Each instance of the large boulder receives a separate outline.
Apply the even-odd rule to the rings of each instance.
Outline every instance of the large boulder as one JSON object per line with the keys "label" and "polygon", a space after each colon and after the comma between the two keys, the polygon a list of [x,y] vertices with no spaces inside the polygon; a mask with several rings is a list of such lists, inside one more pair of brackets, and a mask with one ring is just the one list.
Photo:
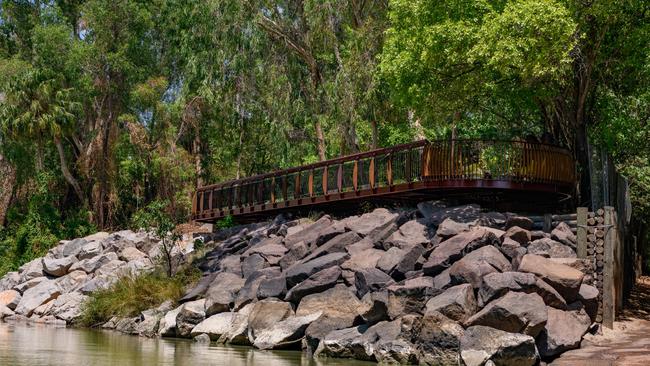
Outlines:
{"label": "large boulder", "polygon": [[129,262],[137,260],[142,260],[147,258],[147,255],[141,251],[134,247],[127,247],[123,249],[122,249],[119,254],[119,259],[126,262]]}
{"label": "large boulder", "polygon": [[244,279],[235,274],[224,272],[218,274],[214,279],[208,288],[205,295],[205,311],[207,316],[208,316],[222,312],[226,312],[233,308],[237,295],[244,285],[245,281]]}
{"label": "large boulder", "polygon": [[287,248],[291,249],[297,243],[302,242],[309,247],[317,246],[342,233],[345,232],[345,225],[337,225],[329,216],[325,215],[318,220],[316,222],[297,232],[286,236],[284,242]]}
{"label": "large boulder", "polygon": [[518,366],[529,366],[536,365],[539,361],[539,355],[536,348],[534,338],[530,336],[516,333],[511,333],[485,326],[473,326],[466,329],[460,341],[460,355],[463,363],[467,366],[482,366],[491,361],[493,365]]}
{"label": "large boulder", "polygon": [[52,315],[69,323],[80,317],[83,309],[82,306],[88,297],[78,292],[72,292],[70,293],[63,294],[54,300],[50,312]]}
{"label": "large boulder", "polygon": [[305,330],[310,324],[321,316],[321,312],[302,316],[291,316],[272,325],[271,327],[258,331],[253,345],[260,349],[272,349],[283,348],[301,341],[304,335]]}
{"label": "large boulder", "polygon": [[533,273],[542,279],[550,285],[569,303],[574,302],[577,298],[580,286],[585,275],[580,271],[565,265],[557,263],[543,257],[535,255],[528,254],[523,257],[518,269],[521,272]]}
{"label": "large boulder", "polygon": [[261,283],[267,279],[281,277],[281,273],[279,267],[269,267],[262,270],[254,272],[253,274],[246,279],[244,285],[238,293],[235,302],[233,310],[238,311],[243,307],[253,302],[258,299],[257,297]]}
{"label": "large boulder", "polygon": [[61,290],[62,293],[67,293],[75,291],[79,289],[88,279],[89,275],[83,271],[77,270],[78,271],[73,271],[62,277],[57,278],[56,283]]}
{"label": "large boulder", "polygon": [[531,239],[531,235],[530,231],[522,228],[518,226],[513,226],[508,229],[504,234],[504,238],[508,238],[517,242],[521,245],[526,246]]}
{"label": "large boulder", "polygon": [[89,259],[101,254],[103,250],[103,244],[99,241],[93,241],[84,245],[79,251],[76,256],[80,260]]}
{"label": "large boulder", "polygon": [[43,257],[43,272],[55,277],[60,277],[65,275],[73,264],[77,262],[77,258],[73,256],[69,256],[58,259],[50,257]]}
{"label": "large boulder", "polygon": [[346,248],[351,245],[358,242],[362,239],[357,233],[351,231],[340,234],[334,237],[318,247],[317,249],[313,250],[305,257],[300,261],[303,263],[307,262],[324,255],[341,252],[346,252]]}
{"label": "large boulder", "polygon": [[360,269],[371,268],[375,268],[378,262],[384,254],[385,252],[381,250],[370,247],[366,249],[355,252],[349,252],[351,255],[350,259],[347,260],[340,265],[343,270],[348,270],[355,271]]}
{"label": "large boulder", "polygon": [[285,298],[285,301],[289,301],[297,304],[305,296],[315,293],[319,293],[335,286],[338,280],[341,276],[341,270],[338,266],[334,266],[322,270],[313,274],[307,279],[289,290]]}
{"label": "large boulder", "polygon": [[270,265],[277,265],[284,256],[288,250],[282,243],[283,237],[276,237],[274,238],[270,238],[263,241],[244,252],[243,256],[248,256],[254,254],[258,254],[264,258]]}
{"label": "large boulder", "polygon": [[43,270],[43,266],[42,261],[39,257],[25,264],[19,268],[20,279],[18,283],[23,283],[36,278],[44,276]]}
{"label": "large boulder", "polygon": [[14,272],[9,272],[4,275],[0,281],[0,291],[8,290],[19,284],[21,276],[18,272],[12,271]]}
{"label": "large boulder", "polygon": [[[438,204],[434,204],[435,209],[433,209],[430,215],[425,215],[425,218],[430,219],[433,225],[438,225],[448,218],[460,223],[469,223],[473,222],[481,217],[481,207],[477,204],[470,204],[452,207],[442,207]],[[420,205],[418,205],[418,206],[420,210]]]}
{"label": "large boulder", "polygon": [[80,238],[70,241],[63,245],[61,249],[60,254],[62,257],[74,256],[78,254],[82,247],[86,245],[89,241],[84,238]]}
{"label": "large boulder", "polygon": [[242,274],[244,278],[249,278],[254,272],[259,271],[269,266],[269,264],[260,254],[254,254],[247,257],[241,262]]}
{"label": "large boulder", "polygon": [[277,323],[295,314],[290,304],[285,302],[269,299],[265,299],[253,304],[248,317],[248,337],[251,342],[254,342],[257,337],[257,334],[266,330],[272,327]]}
{"label": "large boulder", "polygon": [[395,247],[390,248],[380,259],[377,264],[377,267],[394,278],[398,280],[404,279],[406,272],[413,271],[418,260],[424,251],[424,247],[418,244],[414,245],[406,246],[402,249]]}
{"label": "large boulder", "polygon": [[201,334],[207,334],[212,341],[217,341],[225,334],[231,331],[234,326],[243,320],[248,315],[244,315],[234,312],[224,312],[210,316],[196,325],[190,333],[191,337],[195,337]]}
{"label": "large boulder", "polygon": [[453,283],[470,283],[475,289],[480,288],[484,276],[491,273],[509,271],[512,269],[510,262],[496,247],[489,245],[480,248],[466,255],[451,266],[449,274]]}
{"label": "large boulder", "polygon": [[499,241],[495,234],[482,228],[475,229],[461,233],[439,244],[431,253],[427,261],[422,268],[425,274],[430,275],[435,275],[441,272],[448,267],[461,258],[467,253],[486,245],[497,245]]}
{"label": "large boulder", "polygon": [[259,284],[257,291],[257,299],[263,299],[272,297],[275,298],[284,298],[287,292],[286,285],[286,280],[284,276],[276,276],[278,277],[267,278],[265,277]]}
{"label": "large boulder", "polygon": [[328,333],[320,342],[313,356],[320,357],[324,356],[326,357],[349,358],[360,360],[374,361],[375,359],[372,354],[369,355],[364,344],[363,335],[368,329],[368,325],[363,325],[355,327],[335,330]]}
{"label": "large boulder", "polygon": [[46,280],[31,288],[25,291],[15,310],[16,313],[26,316],[30,316],[34,310],[43,304],[55,299],[61,294],[61,292],[54,280]]}
{"label": "large boulder", "polygon": [[451,320],[440,313],[432,312],[427,312],[415,325],[411,340],[417,348],[419,352],[419,363],[427,365],[455,365],[459,363],[459,359],[460,340],[464,332],[463,327],[456,322]]}
{"label": "large boulder", "polygon": [[296,316],[302,316],[322,312],[322,314],[332,318],[354,320],[367,310],[368,305],[359,300],[353,291],[342,285],[337,285],[335,287],[320,293],[311,294],[303,298],[300,302],[296,311]]}
{"label": "large boulder", "polygon": [[425,314],[430,314],[436,312],[438,312],[453,320],[462,322],[476,313],[477,309],[477,305],[473,287],[469,284],[463,284],[449,288],[442,293],[430,299],[426,304],[426,309]]}
{"label": "large boulder", "polygon": [[348,221],[346,225],[349,229],[357,233],[362,236],[367,236],[375,229],[386,225],[397,220],[399,214],[390,212],[390,211],[384,208],[378,208],[371,212],[362,215],[354,219]]}
{"label": "large boulder", "polygon": [[414,245],[426,246],[430,243],[433,236],[426,220],[420,219],[416,219],[407,222],[400,226],[399,229],[392,234],[384,241],[384,245],[389,247],[396,246],[400,248],[410,247]]}
{"label": "large boulder", "polygon": [[366,293],[378,291],[393,283],[393,279],[388,275],[382,271],[376,268],[363,268],[355,271],[355,286],[357,289],[357,293],[359,297],[363,297]]}
{"label": "large boulder", "polygon": [[576,246],[576,240],[577,242],[576,236],[572,231],[568,224],[562,222],[557,225],[555,229],[551,233],[551,238],[565,245],[575,248]]}
{"label": "large boulder", "polygon": [[537,347],[542,357],[552,357],[568,350],[578,348],[583,337],[591,324],[589,316],[583,311],[565,311],[548,307],[548,320],[543,330],[537,340]]}
{"label": "large boulder", "polygon": [[513,333],[523,333],[535,337],[541,332],[545,325],[547,320],[547,315],[546,306],[540,296],[533,293],[529,294],[516,292],[508,292],[505,296],[493,301],[488,304],[480,311],[465,321],[466,326],[483,325]]}
{"label": "large boulder", "polygon": [[582,303],[586,312],[590,317],[592,321],[595,321],[598,312],[599,304],[598,299],[599,291],[596,287],[589,285],[583,283],[580,287],[578,296],[578,300]]}
{"label": "large boulder", "polygon": [[388,294],[389,315],[390,319],[395,319],[406,314],[421,313],[428,299],[442,292],[433,286],[433,278],[425,276],[405,280],[404,283],[392,285],[387,288]]}
{"label": "large boulder", "polygon": [[349,255],[343,252],[336,252],[319,257],[304,263],[298,263],[292,266],[285,271],[287,282],[287,288],[291,288],[301,282],[309,278],[313,274],[327,268],[339,265],[348,259]]}
{"label": "large boulder", "polygon": [[574,250],[570,247],[548,238],[543,238],[531,242],[527,248],[527,253],[553,258],[576,258],[576,254]]}
{"label": "large boulder", "polygon": [[512,227],[517,226],[523,229],[531,231],[533,227],[533,222],[530,218],[523,216],[522,216],[511,215],[507,217],[505,224],[505,228],[506,230]]}
{"label": "large boulder", "polygon": [[204,320],[206,316],[205,309],[206,300],[204,299],[188,302],[183,304],[176,318],[176,332],[179,337],[189,337],[193,328],[198,324]]}
{"label": "large boulder", "polygon": [[486,275],[483,279],[482,285],[478,292],[478,302],[481,307],[493,300],[505,295],[508,291],[514,291],[538,294],[544,301],[546,305],[561,309],[565,309],[567,305],[565,300],[555,289],[548,284],[531,273],[511,272],[504,272],[502,273],[496,272]]}
{"label": "large boulder", "polygon": [[447,218],[441,222],[436,231],[436,235],[439,239],[444,240],[448,239],[459,234],[470,230],[470,224],[466,223],[457,222],[450,218]]}
{"label": "large boulder", "polygon": [[15,310],[20,301],[22,297],[19,292],[15,290],[10,289],[0,292],[0,305],[3,305],[12,310]]}
{"label": "large boulder", "polygon": [[177,317],[184,305],[181,305],[176,308],[167,312],[160,320],[158,328],[158,335],[164,337],[175,337],[177,333],[176,322]]}
{"label": "large boulder", "polygon": [[69,271],[82,270],[87,273],[93,273],[100,268],[109,263],[113,261],[118,261],[118,255],[112,252],[108,252],[101,255],[88,259],[81,260],[73,264],[69,269]]}

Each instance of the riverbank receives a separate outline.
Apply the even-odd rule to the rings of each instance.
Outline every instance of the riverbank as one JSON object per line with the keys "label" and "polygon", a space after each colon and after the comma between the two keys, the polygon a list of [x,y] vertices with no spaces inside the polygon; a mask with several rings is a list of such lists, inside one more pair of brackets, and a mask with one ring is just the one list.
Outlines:
{"label": "riverbank", "polygon": [[[596,317],[598,292],[591,284],[592,279],[584,273],[590,264],[575,258],[575,237],[568,226],[560,224],[549,233],[532,230],[532,222],[525,217],[482,210],[476,205],[449,208],[425,202],[416,209],[378,209],[360,216],[351,216],[337,220],[325,215],[317,220],[277,218],[271,221],[196,236],[205,244],[205,254],[193,259],[204,275],[176,304],[168,300],[133,317],[115,317],[102,324],[102,328],[146,336],[193,338],[199,342],[215,342],[236,345],[250,345],[259,349],[296,349],[319,358],[328,357],[404,363],[483,365],[487,362],[532,365],[578,347]],[[27,320],[56,323],[73,323],[80,315],[89,294],[109,287],[121,277],[151,271],[161,245],[145,233],[122,232],[111,234],[105,233],[61,244],[40,261],[31,262],[0,280],[0,289],[16,295],[3,312],[9,321]],[[175,258],[189,258],[195,243],[188,237],[176,250]]]}

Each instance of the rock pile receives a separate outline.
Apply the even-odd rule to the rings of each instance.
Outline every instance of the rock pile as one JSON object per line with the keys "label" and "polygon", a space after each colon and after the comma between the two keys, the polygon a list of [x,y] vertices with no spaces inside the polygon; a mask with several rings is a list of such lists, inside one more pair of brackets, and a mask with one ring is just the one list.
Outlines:
{"label": "rock pile", "polygon": [[159,243],[144,232],[121,231],[111,234],[102,232],[70,241],[64,241],[49,251],[45,257],[36,259],[24,265],[16,272],[7,273],[0,281],[0,316],[7,320],[22,320],[63,325],[73,322],[81,314],[81,306],[89,293],[109,287],[120,277],[126,275],[136,275],[154,267],[151,258],[156,256],[159,250]]}
{"label": "rock pile", "polygon": [[[337,357],[393,363],[450,364],[480,365],[491,364],[532,365],[578,346],[597,315],[597,291],[580,269],[582,260],[575,256],[575,237],[532,231],[530,219],[509,214],[485,213],[476,205],[446,208],[433,203],[421,203],[416,210],[394,211],[383,209],[338,220],[325,215],[314,222],[305,219],[291,220],[279,216],[271,222],[252,225],[214,234],[209,251],[200,265],[205,274],[196,287],[189,290],[177,307],[169,301],[132,319],[111,319],[104,327],[132,334],[193,338],[202,342],[208,341],[251,346],[261,349],[302,349],[318,357]],[[70,276],[78,268],[94,280],[114,271],[103,271],[103,267],[122,268],[131,264],[119,259],[124,248],[107,237],[100,240],[102,246],[92,249],[89,243],[72,245],[68,243],[39,264],[29,264],[12,276],[19,278],[12,287],[22,299],[7,297],[7,302],[26,315],[45,304],[51,304],[43,314],[60,314],[68,297],[82,297],[90,280],[71,281],[68,291],[47,284]],[[96,255],[80,260],[81,248]],[[68,273],[54,280],[51,273]],[[27,292],[37,288],[38,297]]]}

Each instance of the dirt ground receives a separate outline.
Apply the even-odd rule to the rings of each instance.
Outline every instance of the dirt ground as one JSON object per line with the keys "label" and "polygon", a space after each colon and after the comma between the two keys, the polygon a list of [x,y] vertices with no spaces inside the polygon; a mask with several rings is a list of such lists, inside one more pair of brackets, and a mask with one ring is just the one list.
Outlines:
{"label": "dirt ground", "polygon": [[604,327],[601,335],[588,335],[584,338],[580,349],[567,352],[550,364],[556,366],[599,366],[622,365],[639,365],[650,366],[650,277],[642,277],[633,291],[623,313],[615,323],[613,331]]}

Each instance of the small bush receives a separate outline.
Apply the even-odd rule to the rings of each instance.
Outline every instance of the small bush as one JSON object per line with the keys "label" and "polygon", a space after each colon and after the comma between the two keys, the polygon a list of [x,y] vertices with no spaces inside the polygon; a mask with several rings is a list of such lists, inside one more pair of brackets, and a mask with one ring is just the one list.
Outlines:
{"label": "small bush", "polygon": [[194,268],[179,271],[174,277],[169,277],[161,270],[143,274],[139,276],[128,276],[120,278],[117,282],[107,289],[98,291],[92,294],[82,307],[82,314],[76,325],[90,327],[101,325],[113,317],[133,317],[145,310],[156,307],[168,300],[175,302],[183,295],[187,286],[195,282],[200,276],[200,271]]}
{"label": "small bush", "polygon": [[221,230],[230,228],[235,226],[236,224],[232,215],[228,215],[216,223],[218,229],[222,229]]}

